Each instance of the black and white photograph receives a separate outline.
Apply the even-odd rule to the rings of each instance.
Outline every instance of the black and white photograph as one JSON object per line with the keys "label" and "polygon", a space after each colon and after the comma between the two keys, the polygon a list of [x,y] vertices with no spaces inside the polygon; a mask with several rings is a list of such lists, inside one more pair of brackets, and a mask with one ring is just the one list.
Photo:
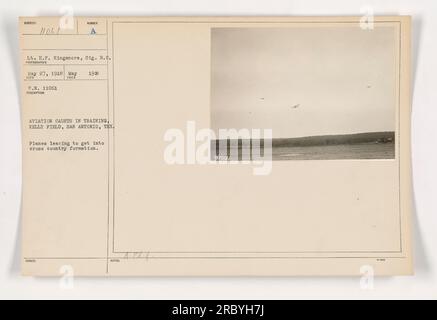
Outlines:
{"label": "black and white photograph", "polygon": [[[243,28],[212,28],[211,33],[211,125],[219,141],[212,141],[213,157],[230,160],[255,159],[260,156],[270,147],[272,160],[374,159],[395,159],[395,143],[397,96],[398,35],[395,27],[379,24],[372,29],[362,29],[359,24],[339,23],[327,27]],[[272,130],[272,139],[262,139],[255,145],[253,137],[223,138],[218,131],[227,129],[242,130]]]}

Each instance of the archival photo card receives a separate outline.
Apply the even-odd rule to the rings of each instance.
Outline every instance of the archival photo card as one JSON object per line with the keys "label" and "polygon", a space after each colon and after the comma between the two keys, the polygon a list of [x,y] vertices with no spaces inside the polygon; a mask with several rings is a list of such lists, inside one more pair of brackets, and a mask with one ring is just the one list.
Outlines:
{"label": "archival photo card", "polygon": [[412,190],[411,183],[410,112],[410,42],[411,18],[407,16],[383,16],[363,24],[359,17],[74,17],[72,28],[62,28],[60,17],[20,17],[20,46],[23,155],[22,242],[22,274],[32,276],[57,276],[67,267],[78,276],[313,276],[409,275],[414,273],[411,237]]}

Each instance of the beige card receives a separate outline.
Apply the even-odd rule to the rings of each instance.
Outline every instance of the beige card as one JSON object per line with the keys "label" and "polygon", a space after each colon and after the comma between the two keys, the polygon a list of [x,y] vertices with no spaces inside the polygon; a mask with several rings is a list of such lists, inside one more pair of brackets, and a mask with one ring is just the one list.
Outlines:
{"label": "beige card", "polygon": [[224,276],[351,275],[408,275],[413,273],[411,243],[410,93],[410,16],[369,18],[351,17],[20,17],[23,142],[23,275],[54,276],[67,271],[86,276],[161,275]]}

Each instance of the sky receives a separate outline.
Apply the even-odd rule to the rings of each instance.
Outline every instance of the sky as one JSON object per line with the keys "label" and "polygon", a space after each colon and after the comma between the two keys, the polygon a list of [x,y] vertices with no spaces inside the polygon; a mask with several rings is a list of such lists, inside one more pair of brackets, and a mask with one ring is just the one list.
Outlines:
{"label": "sky", "polygon": [[214,130],[229,128],[246,128],[273,129],[273,137],[280,138],[335,134],[341,134],[395,130],[398,42],[396,37],[397,32],[394,26],[378,26],[371,30],[362,30],[355,23],[347,26],[266,28],[212,28],[211,35],[211,124]]}

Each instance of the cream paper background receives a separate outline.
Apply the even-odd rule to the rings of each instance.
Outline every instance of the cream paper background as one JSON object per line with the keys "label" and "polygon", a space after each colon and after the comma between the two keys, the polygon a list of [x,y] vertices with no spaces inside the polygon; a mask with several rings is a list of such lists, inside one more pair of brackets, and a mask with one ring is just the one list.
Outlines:
{"label": "cream paper background", "polygon": [[[31,117],[109,117],[117,127],[109,135],[105,132],[98,138],[106,139],[110,147],[102,152],[73,154],[29,153],[24,147],[23,225],[23,273],[29,275],[57,275],[61,265],[71,264],[79,275],[359,275],[362,265],[373,265],[377,274],[408,274],[412,272],[410,236],[411,193],[410,188],[409,17],[379,17],[376,22],[391,25],[400,32],[400,57],[393,57],[400,65],[399,88],[392,94],[400,98],[396,114],[397,147],[396,160],[338,160],[273,162],[272,174],[264,177],[252,175],[252,167],[245,165],[191,165],[169,166],[163,162],[164,133],[167,128],[185,129],[186,121],[195,120],[198,127],[208,127],[210,123],[210,27],[298,27],[304,25],[347,27],[359,21],[358,17],[305,18],[108,18],[108,40],[92,44],[107,46],[113,59],[108,69],[109,81],[86,87],[80,84],[63,91],[62,95],[45,99],[23,96],[23,121]],[[21,36],[21,49],[37,44],[33,43]],[[25,147],[30,133],[24,128],[23,143]],[[41,18],[40,23],[52,23],[53,18]],[[66,35],[63,43],[55,45],[72,45]],[[77,95],[78,90],[87,94]]]}

